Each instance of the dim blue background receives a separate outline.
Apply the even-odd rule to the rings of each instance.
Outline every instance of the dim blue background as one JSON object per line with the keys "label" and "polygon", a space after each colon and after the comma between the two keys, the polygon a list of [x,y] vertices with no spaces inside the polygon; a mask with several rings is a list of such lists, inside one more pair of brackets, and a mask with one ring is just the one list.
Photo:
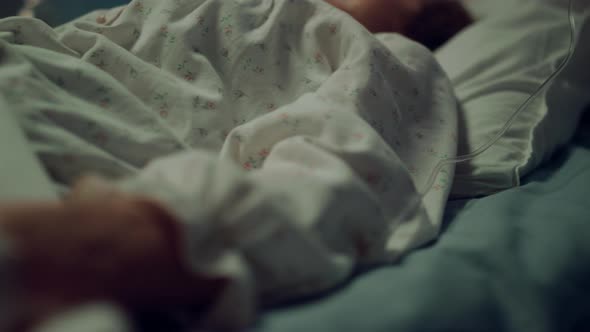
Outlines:
{"label": "dim blue background", "polygon": [[46,0],[37,8],[36,13],[37,17],[44,20],[49,24],[53,26],[59,25],[71,20],[84,14],[96,9],[110,8],[128,3],[130,0]]}

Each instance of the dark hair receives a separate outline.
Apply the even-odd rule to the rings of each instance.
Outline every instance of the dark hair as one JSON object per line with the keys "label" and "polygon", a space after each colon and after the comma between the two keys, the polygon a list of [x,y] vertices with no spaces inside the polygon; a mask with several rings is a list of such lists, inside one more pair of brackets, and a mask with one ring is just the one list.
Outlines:
{"label": "dark hair", "polygon": [[461,3],[455,0],[442,0],[438,1],[434,1],[426,5],[422,10],[406,29],[405,34],[408,37],[421,43],[432,50],[437,49],[462,30],[473,22],[473,18],[471,16]]}

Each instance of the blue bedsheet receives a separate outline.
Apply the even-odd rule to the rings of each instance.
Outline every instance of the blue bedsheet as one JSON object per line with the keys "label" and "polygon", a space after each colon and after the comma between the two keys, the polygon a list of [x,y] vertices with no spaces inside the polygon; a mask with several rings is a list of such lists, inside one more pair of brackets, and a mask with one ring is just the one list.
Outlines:
{"label": "blue bedsheet", "polygon": [[380,268],[364,274],[333,294],[316,300],[275,310],[267,313],[254,331],[261,332],[317,331],[326,332],[358,331],[369,332],[486,331],[543,332],[590,331],[590,135],[590,121],[586,120],[573,144],[562,151],[548,164],[526,179],[523,186],[481,199],[451,203],[447,215],[448,228],[436,244],[412,254],[399,265]]}
{"label": "blue bedsheet", "polygon": [[65,23],[89,12],[93,10],[100,9],[110,8],[128,3],[131,0],[43,0],[43,2],[39,5],[35,11],[37,17],[45,21],[52,26],[56,26]]}

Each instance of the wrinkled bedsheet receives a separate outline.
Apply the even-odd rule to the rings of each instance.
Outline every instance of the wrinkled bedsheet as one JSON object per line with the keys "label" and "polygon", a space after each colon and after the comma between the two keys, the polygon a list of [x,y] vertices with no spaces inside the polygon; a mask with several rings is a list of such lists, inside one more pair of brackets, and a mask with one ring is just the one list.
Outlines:
{"label": "wrinkled bedsheet", "polygon": [[445,217],[446,229],[436,244],[409,255],[401,264],[373,270],[354,280],[334,294],[270,312],[260,322],[257,332],[271,332],[320,331],[324,332],[357,331],[386,332],[393,331],[416,332],[443,332],[452,331],[475,332],[513,332],[528,331],[551,332],[577,332],[588,331],[590,327],[590,215],[589,201],[590,193],[590,117],[586,115],[586,119],[573,143],[562,150],[548,163],[523,180],[522,186],[480,199],[450,202]]}
{"label": "wrinkled bedsheet", "polygon": [[443,158],[453,156],[456,150],[457,104],[448,79],[427,49],[396,34],[372,35],[350,17],[322,1],[250,0],[137,0],[124,7],[93,13],[55,30],[35,19],[13,18],[0,21],[0,102],[17,116],[34,149],[57,185],[66,188],[82,174],[92,172],[112,180],[121,189],[153,197],[163,202],[183,224],[186,260],[199,273],[225,276],[233,280],[205,320],[212,325],[245,325],[254,319],[259,299],[266,303],[275,303],[327,290],[347,279],[357,267],[396,261],[405,253],[437,236],[454,169],[444,169],[424,197],[419,194],[435,165]]}

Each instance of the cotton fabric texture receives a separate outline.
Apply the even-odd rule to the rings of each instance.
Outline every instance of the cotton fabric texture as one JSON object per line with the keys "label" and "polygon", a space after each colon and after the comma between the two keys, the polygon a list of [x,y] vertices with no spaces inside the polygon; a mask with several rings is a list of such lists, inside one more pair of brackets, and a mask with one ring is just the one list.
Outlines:
{"label": "cotton fabric texture", "polygon": [[34,149],[58,187],[66,189],[81,175],[92,172],[113,180],[114,186],[159,200],[183,223],[186,259],[200,274],[225,275],[233,281],[205,319],[212,326],[243,326],[254,319],[259,301],[275,303],[327,290],[348,278],[357,267],[397,261],[400,256],[436,237],[453,177],[453,167],[444,168],[424,198],[419,193],[437,162],[457,154],[457,103],[449,80],[427,49],[396,34],[372,35],[348,15],[322,1],[237,0],[233,1],[136,0],[124,7],[90,14],[54,30],[34,19],[14,18],[0,21],[2,60],[0,67],[1,96],[19,120]]}

